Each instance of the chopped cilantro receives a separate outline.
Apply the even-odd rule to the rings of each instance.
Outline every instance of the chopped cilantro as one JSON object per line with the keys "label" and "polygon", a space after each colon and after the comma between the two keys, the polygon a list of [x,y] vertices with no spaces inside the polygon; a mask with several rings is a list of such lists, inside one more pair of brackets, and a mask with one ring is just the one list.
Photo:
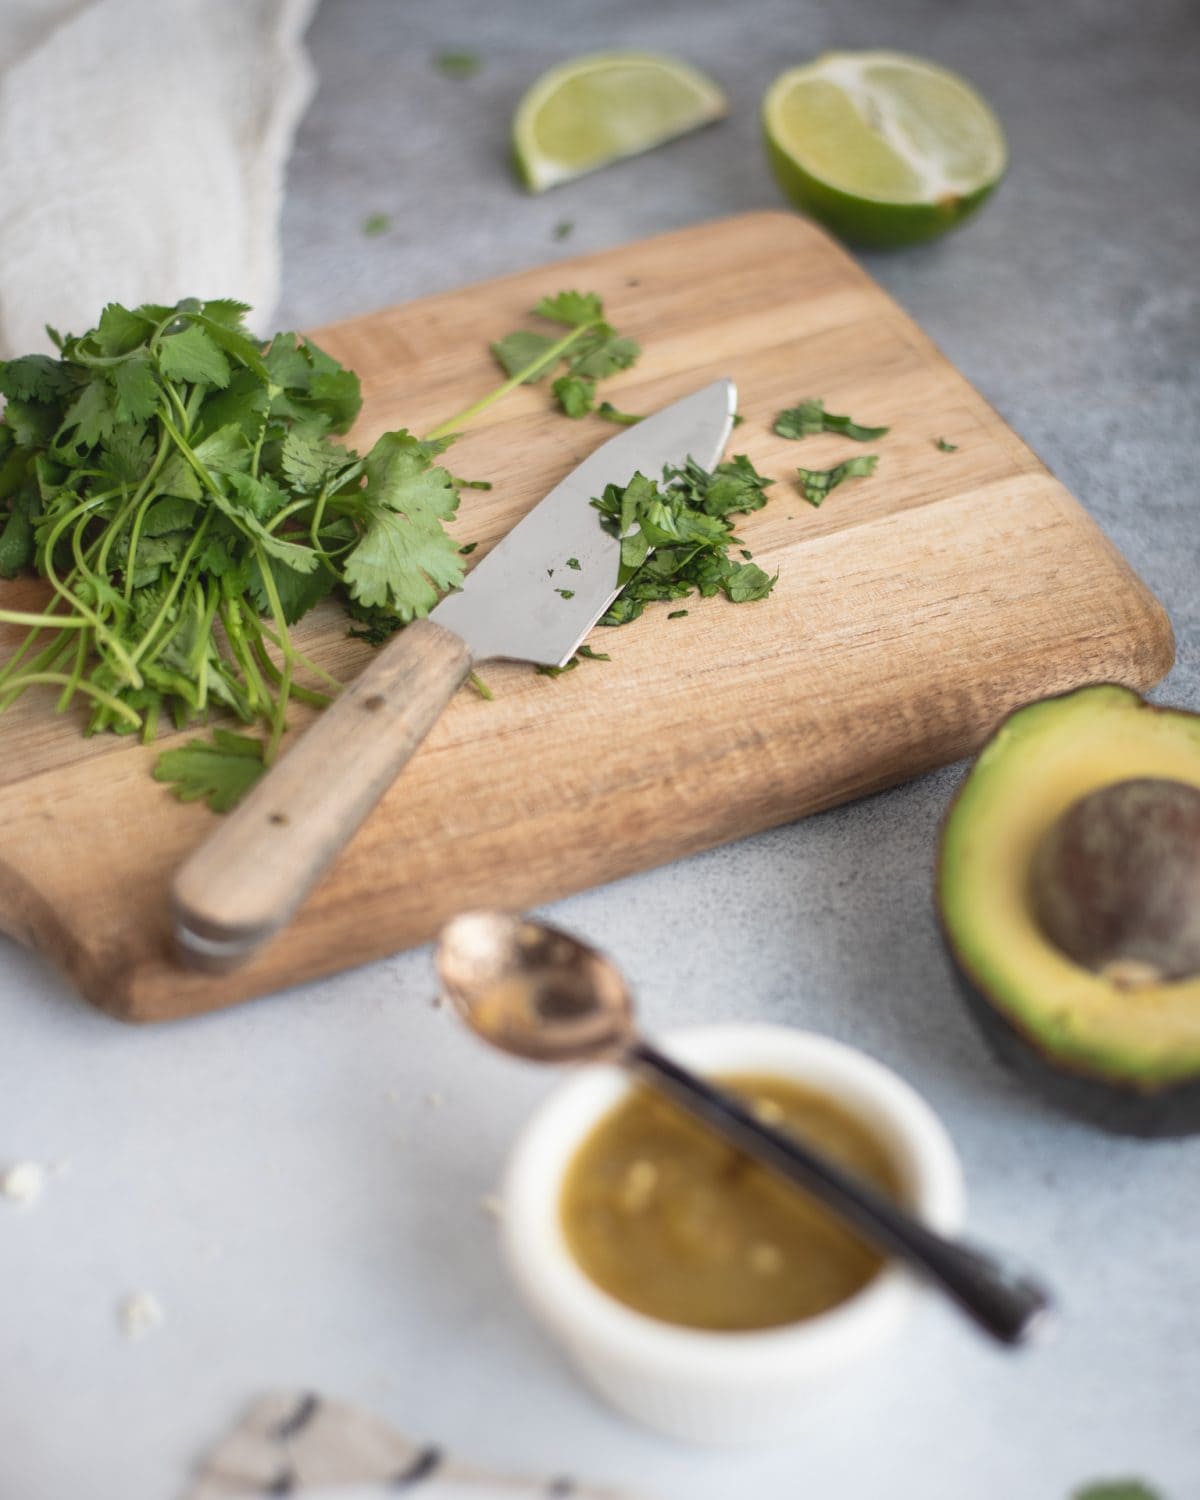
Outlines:
{"label": "chopped cilantro", "polygon": [[1137,1479],[1122,1479],[1118,1480],[1093,1482],[1075,1490],[1070,1500],[1162,1500],[1160,1493]]}
{"label": "chopped cilantro", "polygon": [[472,541],[458,548],[460,556],[468,556],[472,554],[478,546],[478,541]]}
{"label": "chopped cilantro", "polygon": [[555,241],[561,241],[570,236],[574,229],[574,225],[573,221],[562,220],[555,225],[552,236]]}
{"label": "chopped cilantro", "polygon": [[555,380],[552,387],[553,394],[564,414],[569,417],[578,419],[586,415],[593,407],[595,396],[595,381],[585,376],[567,374]]}
{"label": "chopped cilantro", "polygon": [[369,237],[375,237],[385,234],[392,226],[392,220],[390,215],[383,213],[372,213],[363,220],[362,227],[362,233]]}
{"label": "chopped cilantro", "polygon": [[487,701],[494,701],[494,693],[482,678],[477,673],[471,672],[467,680],[469,684],[481,698]]}
{"label": "chopped cilantro", "polygon": [[611,662],[611,655],[596,651],[590,646],[586,644],[580,646],[570,660],[561,666],[539,666],[537,670],[539,674],[554,678],[575,669],[581,660]]}
{"label": "chopped cilantro", "polygon": [[959,450],[959,445],[950,443],[942,437],[938,437],[936,441],[936,446],[940,451],[947,452],[955,452]]}
{"label": "chopped cilantro", "polygon": [[581,570],[581,565],[578,559],[574,557],[566,559],[566,566],[571,569],[577,571]]}
{"label": "chopped cilantro", "polygon": [[437,54],[433,60],[434,66],[446,77],[458,80],[470,78],[480,71],[483,65],[482,59],[478,54],[463,50],[448,50]]}
{"label": "chopped cilantro", "polygon": [[620,591],[599,624],[618,627],[640,617],[649,602],[681,600],[694,592],[705,598],[721,592],[734,603],[766,597],[776,580],[749,561],[736,563],[727,554],[736,541],[731,516],[757,510],[766,503],[765,489],[773,482],[757,473],[746,455],[739,455],[708,472],[691,460],[681,467],[666,467],[661,484],[637,473],[626,487],[609,485],[602,496],[591,503],[601,512],[601,524],[621,541]]}
{"label": "chopped cilantro", "polygon": [[886,435],[890,430],[888,426],[866,427],[853,422],[848,416],[836,415],[825,411],[823,400],[809,399],[779,413],[774,422],[773,431],[783,437],[797,440],[822,432],[834,432],[860,442],[874,441]]}
{"label": "chopped cilantro", "polygon": [[643,420],[643,415],[622,412],[609,401],[605,400],[600,403],[596,410],[596,415],[601,418],[617,425],[629,426],[634,425]]}
{"label": "chopped cilantro", "polygon": [[569,589],[559,588],[555,590],[564,600],[568,600],[574,598],[574,591]]}
{"label": "chopped cilantro", "polygon": [[687,617],[690,612],[686,609],[681,609],[668,612],[667,617],[668,620]]}
{"label": "chopped cilantro", "polygon": [[802,496],[814,507],[819,507],[829,492],[847,478],[868,476],[873,473],[878,461],[878,455],[867,455],[845,461],[828,470],[821,471],[802,468],[797,468]]}

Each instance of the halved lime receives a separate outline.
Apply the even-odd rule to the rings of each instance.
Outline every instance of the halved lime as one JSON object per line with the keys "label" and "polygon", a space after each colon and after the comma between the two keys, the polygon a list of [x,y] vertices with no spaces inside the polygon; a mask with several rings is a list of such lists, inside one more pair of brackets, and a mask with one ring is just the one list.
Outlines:
{"label": "halved lime", "polygon": [[513,145],[517,166],[527,187],[535,193],[620,159],[646,150],[723,116],[729,110],[725,95],[710,78],[686,64],[669,57],[630,52],[577,57],[544,73],[521,99],[513,120]]}
{"label": "halved lime", "polygon": [[1007,162],[1005,138],[997,119],[982,98],[960,76],[922,59],[884,51],[828,53],[777,78],[764,97],[763,120],[770,163],[788,199],[849,241],[871,246],[897,246],[930,239],[960,224],[979,208],[1003,175]]}

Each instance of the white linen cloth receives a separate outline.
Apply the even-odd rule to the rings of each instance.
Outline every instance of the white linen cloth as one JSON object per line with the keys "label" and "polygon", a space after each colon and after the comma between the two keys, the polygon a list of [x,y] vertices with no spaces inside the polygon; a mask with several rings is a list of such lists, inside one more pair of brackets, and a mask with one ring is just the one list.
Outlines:
{"label": "white linen cloth", "polygon": [[76,334],[93,326],[107,301],[173,303],[183,297],[233,297],[252,304],[255,331],[268,334],[279,287],[279,222],[284,172],[296,125],[314,90],[314,76],[301,40],[317,0],[0,0],[0,358],[51,349],[43,325]]}
{"label": "white linen cloth", "polygon": [[419,1493],[423,1500],[585,1500],[622,1500],[616,1493],[586,1487],[565,1476],[540,1481],[493,1477],[448,1458],[435,1447],[420,1447],[399,1434],[380,1418],[338,1401],[303,1392],[277,1392],[262,1398],[201,1463],[199,1477],[186,1500],[246,1500],[250,1497],[293,1495],[310,1500],[374,1500]]}

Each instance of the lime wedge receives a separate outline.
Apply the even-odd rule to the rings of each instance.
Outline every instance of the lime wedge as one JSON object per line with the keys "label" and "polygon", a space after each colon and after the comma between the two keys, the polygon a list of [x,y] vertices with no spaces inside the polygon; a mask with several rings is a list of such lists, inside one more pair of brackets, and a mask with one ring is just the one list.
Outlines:
{"label": "lime wedge", "polygon": [[849,241],[871,246],[897,246],[929,239],[957,226],[980,207],[1004,173],[1008,156],[1001,126],[983,99],[958,75],[921,59],[885,51],[829,53],[774,80],[763,101],[763,120],[770,164],[787,198]]}
{"label": "lime wedge", "polygon": [[543,74],[521,99],[513,121],[513,142],[516,164],[527,187],[536,193],[620,159],[651,148],[723,116],[729,110],[725,95],[711,79],[684,63],[668,57],[631,52],[598,54],[575,58]]}

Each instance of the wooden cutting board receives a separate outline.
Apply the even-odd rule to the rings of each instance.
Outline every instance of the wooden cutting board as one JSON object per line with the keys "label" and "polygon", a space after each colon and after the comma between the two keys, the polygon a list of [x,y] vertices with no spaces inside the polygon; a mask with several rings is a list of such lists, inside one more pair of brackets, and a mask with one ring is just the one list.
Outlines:
{"label": "wooden cutting board", "polygon": [[[1166,614],[1076,502],[919,329],[846,253],[810,223],[783,213],[729,219],[402,306],[318,331],[318,341],[361,373],[366,403],[353,439],[364,446],[389,427],[427,431],[496,383],[487,342],[520,325],[539,297],[570,286],[600,292],[617,327],[643,343],[643,359],[604,389],[621,408],[648,412],[721,375],[736,379],[744,421],[730,445],[778,480],[767,507],[738,526],[747,546],[780,580],[767,602],[691,601],[688,617],[668,621],[661,605],[630,627],[596,632],[595,644],[613,657],[552,680],[516,663],[487,666],[491,703],[464,688],[412,763],[308,901],[294,925],[241,973],[197,976],[172,961],[165,892],[173,869],[214,824],[204,806],[179,804],[149,773],[158,750],[112,736],[82,739],[77,717],[55,718],[52,696],[29,694],[0,720],[0,928],[54,960],[88,1000],[125,1019],[152,1020],[200,1012],[423,942],[455,911],[475,906],[525,907],[778,824],[926,771],[973,751],[1007,710],[1033,697],[1108,678],[1144,690],[1167,672],[1174,649]],[[491,492],[465,491],[456,532],[485,550],[613,428],[594,418],[571,422],[550,410],[545,387],[527,387],[494,406],[454,447],[454,472],[494,482]],[[891,434],[866,450],[831,434],[791,443],[770,433],[776,411],[810,396]],[[813,510],[788,479],[798,462],[818,469],[865,450],[881,455],[876,476],[847,483]],[[304,623],[302,646],[345,680],[370,649],[346,637],[344,619],[333,607]],[[0,584],[10,608],[38,608],[38,583]]]}

